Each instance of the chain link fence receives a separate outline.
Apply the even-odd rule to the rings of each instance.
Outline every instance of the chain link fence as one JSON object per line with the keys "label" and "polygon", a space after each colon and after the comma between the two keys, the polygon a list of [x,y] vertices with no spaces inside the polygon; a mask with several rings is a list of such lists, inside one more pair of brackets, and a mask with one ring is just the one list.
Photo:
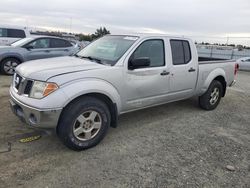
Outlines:
{"label": "chain link fence", "polygon": [[250,57],[250,50],[246,49],[240,50],[234,48],[230,49],[224,48],[219,46],[207,45],[197,45],[197,47],[198,55],[201,57],[217,58],[224,59],[238,59],[244,57]]}
{"label": "chain link fence", "polygon": [[196,42],[197,50],[200,57],[214,58],[227,59],[238,59],[244,57],[250,57],[250,37],[220,37],[202,36],[198,37],[192,36],[188,36],[191,38]]}

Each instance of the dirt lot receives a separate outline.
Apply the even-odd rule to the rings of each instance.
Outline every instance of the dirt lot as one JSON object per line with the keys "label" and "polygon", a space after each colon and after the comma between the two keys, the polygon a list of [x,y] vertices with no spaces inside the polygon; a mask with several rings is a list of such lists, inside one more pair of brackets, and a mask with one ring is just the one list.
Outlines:
{"label": "dirt lot", "polygon": [[[28,133],[37,134],[34,130],[26,128],[10,111],[8,103],[8,89],[11,77],[0,76],[0,151],[7,149],[7,142],[11,142],[11,152],[0,153],[0,187],[109,187],[228,187],[250,187],[250,72],[241,72],[238,76],[238,83],[234,87],[229,89],[226,96],[216,110],[210,112],[204,111],[198,108],[196,99],[187,100],[127,114],[120,117],[118,128],[111,128],[105,139],[96,147],[82,152],[74,152],[63,146],[54,133],[42,133],[41,139],[28,143],[20,143],[19,140],[28,136]],[[226,169],[227,164],[235,167],[235,171],[230,171]]]}

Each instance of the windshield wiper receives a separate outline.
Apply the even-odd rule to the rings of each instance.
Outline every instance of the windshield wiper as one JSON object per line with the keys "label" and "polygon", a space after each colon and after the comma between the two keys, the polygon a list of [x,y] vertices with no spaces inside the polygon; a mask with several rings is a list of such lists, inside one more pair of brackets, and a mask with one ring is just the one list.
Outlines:
{"label": "windshield wiper", "polygon": [[90,56],[79,56],[77,57],[83,58],[90,59],[88,60],[94,61],[100,64],[103,64],[100,59]]}
{"label": "windshield wiper", "polygon": [[80,58],[80,56],[76,54],[72,54],[71,56],[74,56]]}

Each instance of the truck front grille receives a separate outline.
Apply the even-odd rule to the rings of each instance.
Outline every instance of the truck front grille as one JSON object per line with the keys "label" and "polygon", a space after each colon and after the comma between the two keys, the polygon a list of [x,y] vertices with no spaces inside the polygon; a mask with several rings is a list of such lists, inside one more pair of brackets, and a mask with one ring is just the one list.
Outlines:
{"label": "truck front grille", "polygon": [[19,90],[21,84],[23,80],[23,79],[20,75],[16,74],[14,76],[14,83],[13,83],[15,88],[18,90]]}
{"label": "truck front grille", "polygon": [[33,84],[33,80],[30,80],[23,77],[16,73],[15,72],[13,79],[13,86],[18,94],[21,95],[29,95]]}
{"label": "truck front grille", "polygon": [[26,85],[24,90],[24,94],[29,95],[33,85],[33,81],[31,80],[27,80]]}

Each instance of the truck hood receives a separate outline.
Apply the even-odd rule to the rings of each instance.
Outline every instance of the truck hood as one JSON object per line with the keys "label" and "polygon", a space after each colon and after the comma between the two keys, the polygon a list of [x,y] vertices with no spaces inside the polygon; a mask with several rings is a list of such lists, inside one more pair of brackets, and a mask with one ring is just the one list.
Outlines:
{"label": "truck hood", "polygon": [[65,56],[65,57],[50,58],[48,59],[36,60],[23,63],[16,68],[16,72],[22,76],[26,78],[45,81],[52,77],[59,75],[71,73],[96,69],[103,69],[108,66],[102,65],[85,59],[81,59],[76,57]]}

